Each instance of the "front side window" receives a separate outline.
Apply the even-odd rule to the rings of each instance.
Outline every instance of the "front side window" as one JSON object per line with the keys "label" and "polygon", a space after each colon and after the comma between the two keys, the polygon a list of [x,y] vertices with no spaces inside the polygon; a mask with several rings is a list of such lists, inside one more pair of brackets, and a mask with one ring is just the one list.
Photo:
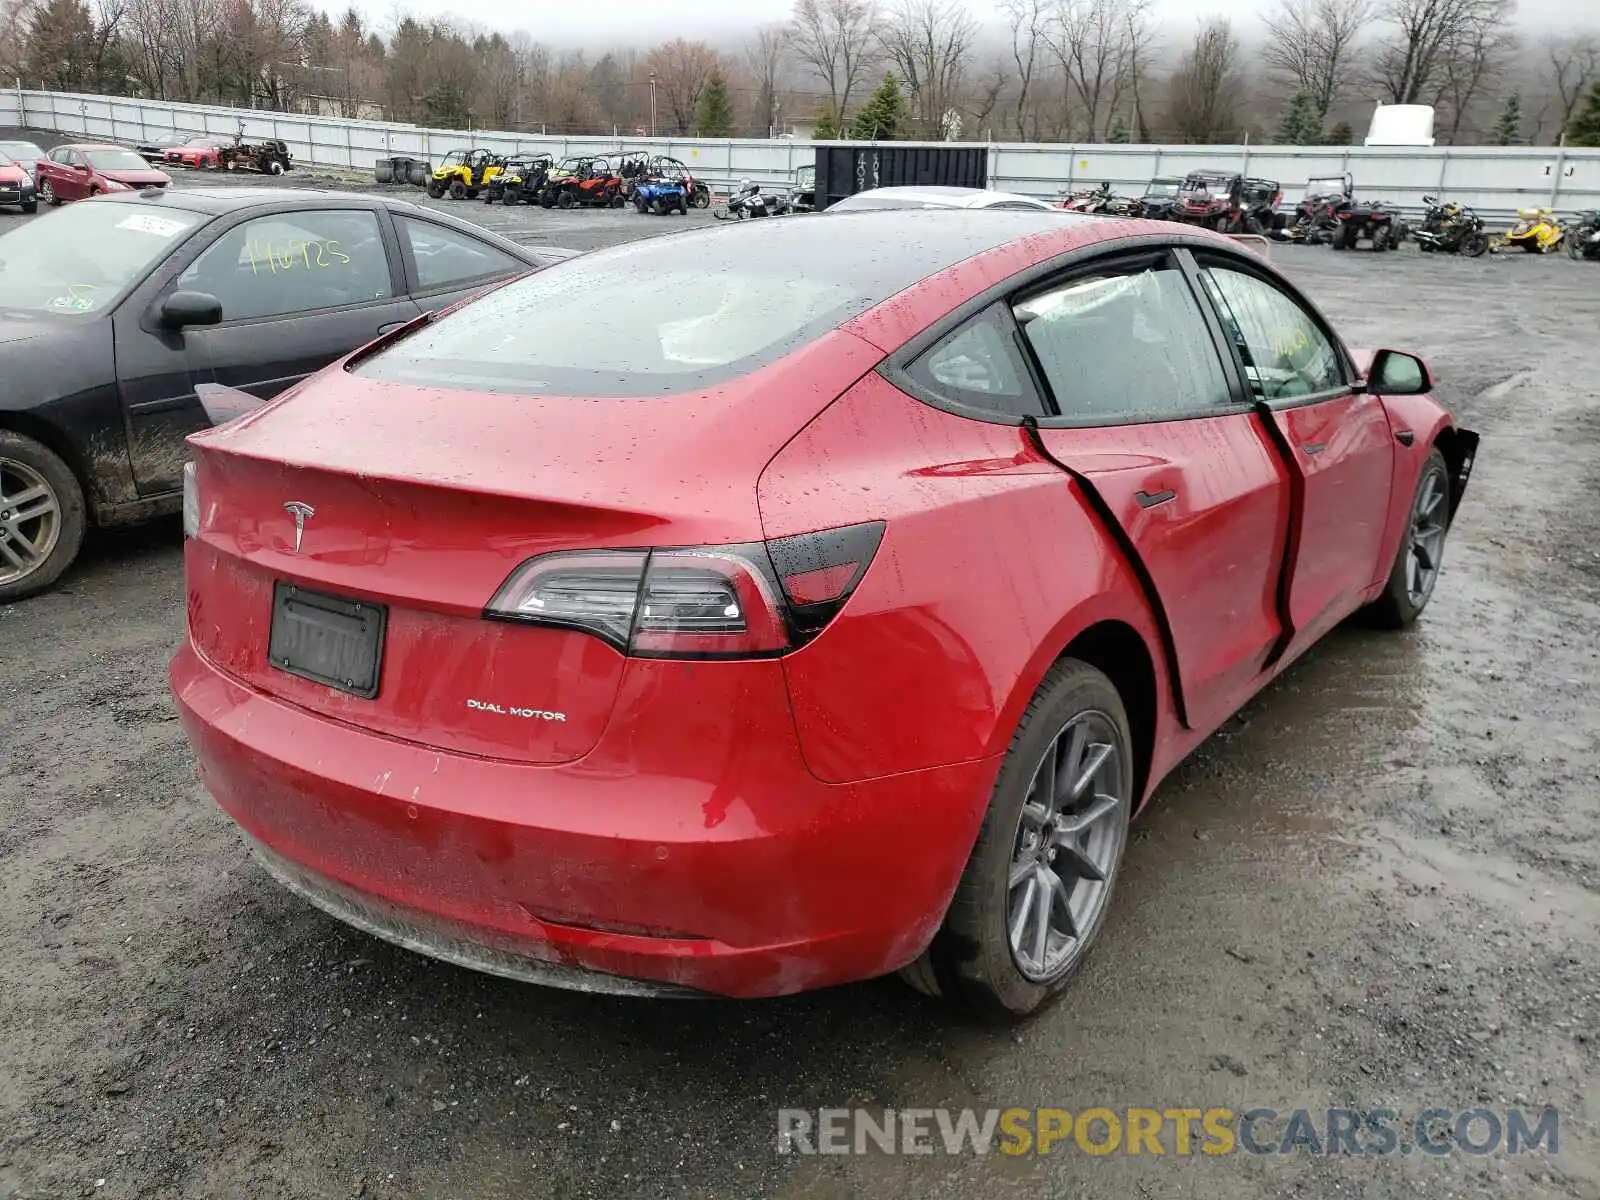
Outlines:
{"label": "front side window", "polygon": [[469,235],[426,221],[405,217],[398,217],[401,231],[410,248],[415,265],[418,289],[425,291],[482,280],[501,278],[529,270],[527,264]]}
{"label": "front side window", "polygon": [[997,303],[961,326],[911,363],[906,372],[920,388],[937,398],[965,408],[1016,417],[1028,414],[1043,415],[1041,406],[1013,340],[1010,322],[1003,303]]}
{"label": "front side window", "polygon": [[1227,383],[1217,351],[1193,293],[1178,268],[1163,266],[1128,272],[1109,272],[1085,275],[1015,305],[1013,312],[1040,364],[1062,416],[1084,421],[1125,422],[1171,419],[1222,406],[1228,402]]}
{"label": "front side window", "polygon": [[179,278],[175,288],[212,294],[222,301],[224,321],[259,318],[345,307],[388,298],[393,294],[387,255],[375,213],[363,211],[309,211],[278,214],[251,219],[230,230],[204,251]]}
{"label": "front side window", "polygon": [[1200,272],[1225,325],[1239,350],[1254,395],[1269,400],[1315,395],[1343,388],[1347,383],[1337,350],[1313,318],[1294,299],[1256,275],[1219,266],[1206,266]]}

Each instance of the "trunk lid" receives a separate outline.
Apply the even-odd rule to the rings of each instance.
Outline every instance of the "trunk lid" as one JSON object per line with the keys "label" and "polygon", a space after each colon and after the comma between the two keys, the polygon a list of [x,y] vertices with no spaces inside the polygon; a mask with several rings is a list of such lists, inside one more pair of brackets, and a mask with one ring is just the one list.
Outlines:
{"label": "trunk lid", "polygon": [[[483,608],[518,565],[536,555],[557,550],[735,543],[762,538],[755,486],[759,473],[784,442],[881,355],[848,334],[834,333],[774,366],[713,391],[634,400],[498,395],[371,381],[331,368],[280,400],[194,438],[201,529],[188,548],[189,630],[199,652],[249,685],[320,714],[433,747],[534,763],[570,762],[593,747],[609,719],[627,659],[588,633],[484,619]],[[268,653],[279,585],[384,606],[381,659],[375,695],[369,698],[274,667]]]}

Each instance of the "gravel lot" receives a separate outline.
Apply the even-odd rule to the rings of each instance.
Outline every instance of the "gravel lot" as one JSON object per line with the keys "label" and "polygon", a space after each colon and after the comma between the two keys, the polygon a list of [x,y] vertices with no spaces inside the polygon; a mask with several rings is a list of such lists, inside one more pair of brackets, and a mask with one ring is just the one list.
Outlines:
{"label": "gravel lot", "polygon": [[[1484,445],[1432,608],[1404,637],[1341,629],[1196,754],[1165,786],[1137,829],[1107,935],[1072,994],[1031,1026],[1003,1033],[957,1021],[892,980],[760,1004],[638,1002],[533,989],[432,962],[350,931],[279,890],[248,859],[232,827],[201,791],[165,689],[164,665],[181,635],[184,607],[177,522],[97,540],[55,593],[0,610],[0,709],[8,726],[0,798],[0,1196],[30,1196],[849,1197],[1600,1197],[1600,1063],[1600,711],[1595,700],[1600,651],[1600,360],[1600,265],[1502,255],[1475,261],[1423,258],[1411,247],[1393,255],[1278,247],[1272,254],[1358,343],[1419,349]],[[1065,1145],[1048,1157],[786,1158],[775,1151],[777,1107],[855,1106],[1388,1107],[1558,1106],[1561,1153],[1480,1157],[1087,1157]],[[706,221],[598,211],[562,214],[440,203],[527,241],[585,249]]]}

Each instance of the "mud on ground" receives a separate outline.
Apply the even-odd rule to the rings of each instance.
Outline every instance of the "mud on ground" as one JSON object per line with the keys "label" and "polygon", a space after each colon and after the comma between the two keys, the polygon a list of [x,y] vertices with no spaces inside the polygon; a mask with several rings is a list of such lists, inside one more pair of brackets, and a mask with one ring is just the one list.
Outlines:
{"label": "mud on ground", "polygon": [[[1137,829],[1105,941],[1064,1003],[1016,1033],[974,1028],[890,980],[764,1004],[638,1002],[537,990],[430,962],[341,927],[269,883],[198,785],[164,686],[184,615],[177,524],[97,540],[56,593],[0,610],[0,709],[7,721],[0,819],[0,1196],[848,1197],[1593,1197],[1600,1194],[1596,1036],[1600,1036],[1600,715],[1597,710],[1600,531],[1600,265],[1506,257],[1469,261],[1280,247],[1273,254],[1358,343],[1420,349],[1483,446],[1432,608],[1406,636],[1340,629],[1167,781]],[[1067,1146],[1046,1158],[795,1158],[775,1154],[777,1107],[853,1106],[1388,1107],[1558,1106],[1560,1154],[1381,1158],[1089,1158]],[[651,217],[522,216],[552,244],[589,245],[650,230]]]}

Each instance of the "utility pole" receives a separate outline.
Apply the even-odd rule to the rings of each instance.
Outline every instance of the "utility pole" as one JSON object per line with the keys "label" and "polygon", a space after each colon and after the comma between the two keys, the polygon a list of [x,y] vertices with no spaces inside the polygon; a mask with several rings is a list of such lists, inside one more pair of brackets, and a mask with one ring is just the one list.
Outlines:
{"label": "utility pole", "polygon": [[652,70],[649,75],[650,99],[650,133],[653,140],[656,136],[657,130],[656,73]]}

